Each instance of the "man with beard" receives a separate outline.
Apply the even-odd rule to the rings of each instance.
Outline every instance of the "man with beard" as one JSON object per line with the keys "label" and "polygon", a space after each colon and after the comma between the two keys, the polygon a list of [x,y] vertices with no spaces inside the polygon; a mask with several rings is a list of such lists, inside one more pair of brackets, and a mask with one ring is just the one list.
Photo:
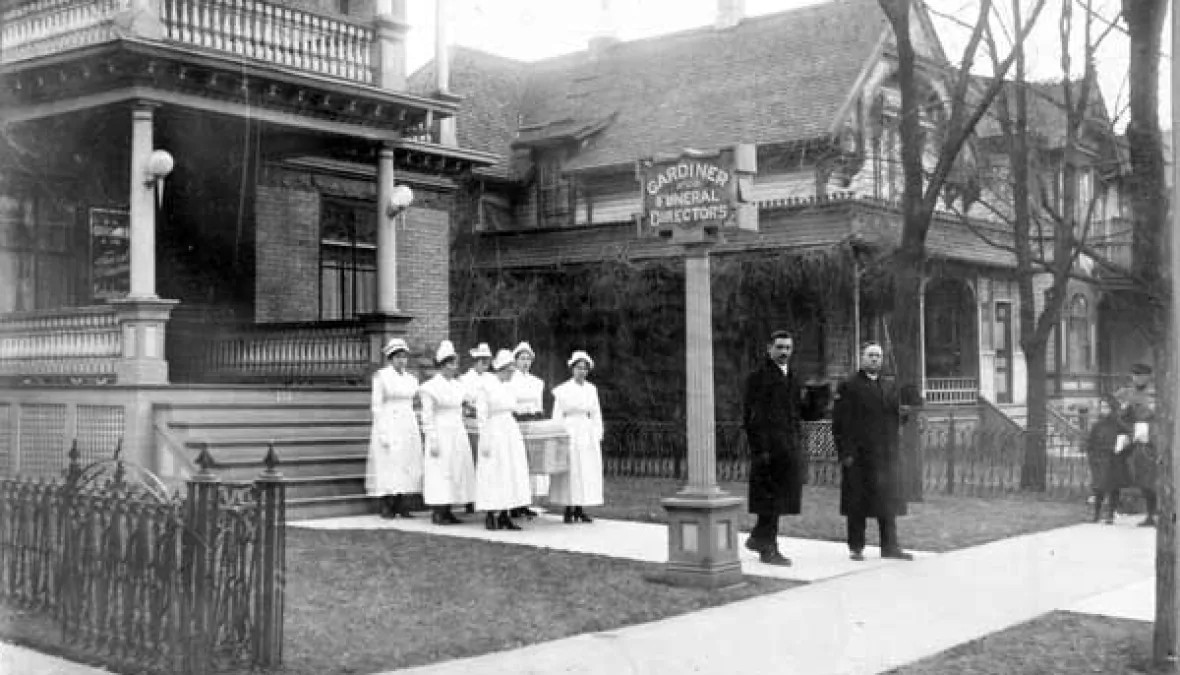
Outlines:
{"label": "man with beard", "polygon": [[852,560],[863,561],[867,517],[878,519],[882,557],[912,561],[912,555],[901,549],[897,538],[896,515],[905,515],[906,507],[901,490],[901,477],[898,447],[902,413],[897,390],[893,380],[882,376],[883,349],[879,343],[869,342],[862,347],[861,369],[841,383],[837,391],[833,414],[832,431],[842,469],[840,512],[847,517],[847,540]]}
{"label": "man with beard", "polygon": [[802,489],[807,474],[808,457],[801,433],[801,421],[816,418],[816,412],[806,399],[800,376],[789,366],[795,343],[787,331],[775,331],[770,337],[767,360],[748,376],[745,389],[743,422],[751,454],[750,461],[748,510],[758,518],[744,546],[758,553],[761,561],[770,565],[789,566],[792,561],[780,553],[777,542],[780,515],[798,515],[801,510]]}

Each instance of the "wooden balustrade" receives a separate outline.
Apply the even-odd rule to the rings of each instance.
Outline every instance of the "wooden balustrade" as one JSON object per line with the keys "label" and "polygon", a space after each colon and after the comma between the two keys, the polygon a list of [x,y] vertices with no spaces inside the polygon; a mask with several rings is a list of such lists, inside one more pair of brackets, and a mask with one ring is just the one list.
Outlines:
{"label": "wooden balustrade", "polygon": [[130,0],[33,0],[8,6],[0,11],[0,64],[34,57],[107,41],[115,38],[113,18],[121,11],[129,7]]}
{"label": "wooden balustrade", "polygon": [[369,338],[362,324],[354,322],[309,323],[230,325],[217,327],[187,326],[176,322],[170,326],[169,362],[174,381],[233,383],[363,383],[371,371]]}
{"label": "wooden balustrade", "polygon": [[372,51],[374,31],[371,27],[286,6],[281,3],[256,0],[161,0],[161,18],[167,40],[230,53],[330,76],[368,83],[373,82]]}
{"label": "wooden balustrade", "polygon": [[979,394],[978,379],[973,377],[953,377],[949,378],[927,378],[925,382],[924,398],[928,404],[937,405],[950,405],[975,404],[978,400]]}
{"label": "wooden balustrade", "polygon": [[116,362],[122,355],[122,335],[114,306],[92,306],[40,311],[14,313],[0,316],[0,376],[11,378],[57,376],[64,377],[93,376],[102,378],[113,377]]}

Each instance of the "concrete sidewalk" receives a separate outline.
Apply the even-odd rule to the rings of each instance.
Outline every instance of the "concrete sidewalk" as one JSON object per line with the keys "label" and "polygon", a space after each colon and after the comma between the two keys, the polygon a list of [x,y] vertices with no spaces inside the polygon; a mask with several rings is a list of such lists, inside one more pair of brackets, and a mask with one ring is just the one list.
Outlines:
{"label": "concrete sidewalk", "polygon": [[1055,610],[1079,608],[1100,612],[1102,603],[1123,602],[1144,590],[1154,574],[1154,530],[1133,527],[1133,521],[1124,520],[1113,526],[1084,524],[919,559],[911,563],[881,564],[787,591],[628,628],[578,636],[518,649],[396,672],[419,675],[466,674],[599,674],[603,675],[775,673],[842,675],[880,673]]}
{"label": "concrete sidewalk", "polygon": [[111,671],[93,667],[44,654],[27,648],[0,642],[0,675],[109,675]]}
{"label": "concrete sidewalk", "polygon": [[[485,530],[482,516],[468,515],[462,525],[440,526],[431,524],[428,517],[384,519],[371,515],[290,522],[289,526],[316,529],[345,530],[393,529],[434,535],[476,539],[660,563],[668,560],[668,530],[664,524],[598,519],[592,524],[564,524],[560,515],[543,513],[531,521],[520,520],[522,531]],[[901,561],[880,559],[877,547],[866,547],[866,561],[851,562],[845,543],[779,537],[780,550],[794,561],[790,568],[761,564],[756,554],[741,547],[740,552],[743,573],[751,575],[812,582],[883,566],[908,564]],[[929,557],[931,553],[915,552],[916,557]],[[744,542],[746,534],[741,534],[738,542]]]}

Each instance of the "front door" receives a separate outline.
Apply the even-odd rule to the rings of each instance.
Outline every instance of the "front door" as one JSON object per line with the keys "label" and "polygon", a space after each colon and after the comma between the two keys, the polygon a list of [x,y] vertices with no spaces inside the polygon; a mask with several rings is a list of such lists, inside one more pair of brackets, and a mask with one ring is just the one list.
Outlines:
{"label": "front door", "polygon": [[996,301],[995,306],[994,336],[995,356],[995,366],[994,371],[996,399],[998,403],[1012,403],[1013,374],[1012,312],[1012,303],[1008,301]]}

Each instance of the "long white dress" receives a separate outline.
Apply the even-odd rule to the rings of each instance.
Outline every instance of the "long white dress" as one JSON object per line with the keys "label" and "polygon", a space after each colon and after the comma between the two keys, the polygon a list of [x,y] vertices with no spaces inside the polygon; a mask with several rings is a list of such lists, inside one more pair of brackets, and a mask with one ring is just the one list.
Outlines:
{"label": "long white dress", "polygon": [[413,400],[419,388],[417,378],[409,373],[400,374],[390,365],[377,371],[373,378],[371,404],[372,424],[365,483],[367,495],[380,496],[421,492],[423,487],[423,453],[418,422],[413,407]]}
{"label": "long white dress", "polygon": [[512,413],[515,408],[516,400],[511,390],[494,376],[484,383],[482,396],[477,405],[480,423],[479,459],[476,465],[476,509],[482,511],[508,510],[529,505],[531,500],[526,451],[519,427]]}
{"label": "long white dress", "polygon": [[572,379],[553,389],[554,405],[552,417],[563,421],[570,438],[569,471],[552,476],[550,499],[554,504],[572,506],[593,506],[603,504],[603,465],[601,447],[603,428],[600,405],[596,387],[587,381],[579,384]]}
{"label": "long white dress", "polygon": [[[539,377],[520,371],[515,371],[507,384],[513,392],[517,400],[515,412],[519,414],[532,414],[543,413],[543,401],[544,383]],[[548,474],[530,473],[530,483],[531,491],[534,496],[544,496],[549,494],[550,486],[550,478]]]}
{"label": "long white dress", "polygon": [[475,498],[475,471],[471,450],[462,416],[462,404],[467,392],[466,387],[456,379],[448,379],[441,374],[437,374],[420,387],[421,412],[425,442],[424,473],[424,502],[428,505],[447,505],[471,503]]}

